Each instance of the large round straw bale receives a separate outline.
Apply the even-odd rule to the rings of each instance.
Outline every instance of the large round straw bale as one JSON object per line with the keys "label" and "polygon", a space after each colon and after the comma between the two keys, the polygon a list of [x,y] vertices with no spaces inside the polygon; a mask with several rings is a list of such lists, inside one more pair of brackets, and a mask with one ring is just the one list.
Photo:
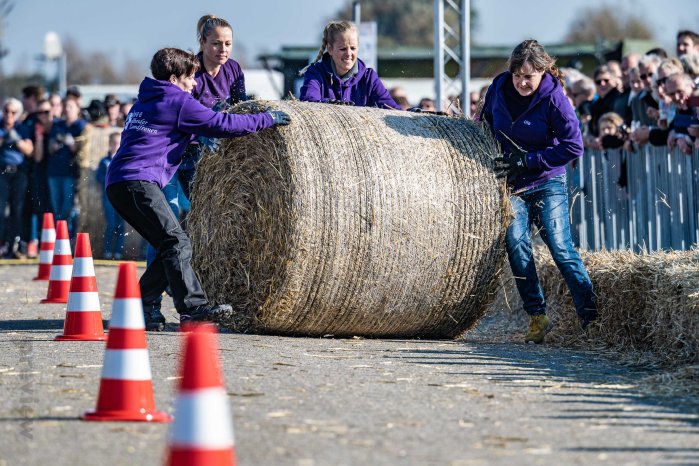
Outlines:
{"label": "large round straw bale", "polygon": [[[232,303],[240,318],[233,326],[234,330],[312,336],[432,337],[440,338],[457,336],[474,325],[487,308],[504,255],[504,222],[506,197],[492,170],[492,158],[498,147],[479,125],[467,120],[403,112],[299,102],[279,102],[272,105],[291,114],[292,125],[224,141],[218,150],[205,155],[198,165],[188,229],[194,247],[194,266],[211,301]],[[251,102],[237,106],[233,112],[246,113],[262,111],[267,103]]]}

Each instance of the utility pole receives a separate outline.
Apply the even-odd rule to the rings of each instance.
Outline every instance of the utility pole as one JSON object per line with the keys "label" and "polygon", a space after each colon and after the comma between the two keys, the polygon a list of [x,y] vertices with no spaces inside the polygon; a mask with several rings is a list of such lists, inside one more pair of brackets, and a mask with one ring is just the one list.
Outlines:
{"label": "utility pole", "polygon": [[[470,0],[434,0],[434,57],[435,105],[438,111],[444,111],[443,104],[450,91],[456,91],[460,82],[460,106],[465,116],[470,116],[470,91],[469,87],[470,75]],[[449,77],[446,72],[446,66],[453,61],[459,66],[459,74],[454,78]],[[447,15],[450,11],[455,13],[456,21],[448,22]]]}
{"label": "utility pole", "polygon": [[361,21],[361,2],[359,1],[354,1],[352,6],[353,12],[353,23],[358,27]]}

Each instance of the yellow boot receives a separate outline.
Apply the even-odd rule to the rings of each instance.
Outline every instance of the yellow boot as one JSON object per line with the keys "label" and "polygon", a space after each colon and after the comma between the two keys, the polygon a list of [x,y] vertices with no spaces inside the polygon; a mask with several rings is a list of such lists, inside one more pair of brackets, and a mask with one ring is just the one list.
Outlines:
{"label": "yellow boot", "polygon": [[540,315],[535,315],[530,317],[529,330],[525,338],[525,343],[533,342],[534,343],[539,344],[543,342],[546,335],[552,326],[549,319],[544,313]]}

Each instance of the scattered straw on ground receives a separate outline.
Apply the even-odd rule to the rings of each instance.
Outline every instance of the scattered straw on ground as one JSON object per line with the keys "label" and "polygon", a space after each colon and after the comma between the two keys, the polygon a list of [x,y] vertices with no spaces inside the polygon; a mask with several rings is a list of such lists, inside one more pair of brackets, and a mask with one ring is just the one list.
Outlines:
{"label": "scattered straw on ground", "polygon": [[[587,333],[581,331],[568,288],[545,247],[538,247],[536,251],[537,269],[547,301],[547,312],[556,325],[547,337],[547,344],[570,347],[593,349],[613,355],[623,363],[655,368],[659,371],[646,382],[666,392],[699,394],[699,276],[699,251],[679,251],[638,254],[627,251],[583,252],[582,257],[594,286],[598,301],[599,320],[591,325]],[[491,308],[495,320],[513,320],[519,322],[522,338],[526,327],[526,319],[509,270],[501,277],[505,284]],[[511,329],[502,324],[499,329]]]}

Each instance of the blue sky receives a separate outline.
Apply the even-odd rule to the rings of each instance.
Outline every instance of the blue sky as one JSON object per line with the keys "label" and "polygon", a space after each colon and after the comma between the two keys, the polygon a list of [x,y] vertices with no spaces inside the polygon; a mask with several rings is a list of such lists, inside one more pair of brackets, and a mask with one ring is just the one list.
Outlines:
{"label": "blue sky", "polygon": [[[3,63],[5,72],[39,70],[39,64],[35,57],[41,53],[45,32],[53,31],[64,37],[69,36],[76,40],[85,52],[103,51],[112,57],[118,65],[127,57],[144,62],[144,71],[154,51],[163,46],[174,46],[196,50],[195,28],[197,19],[204,13],[213,13],[229,20],[234,28],[234,45],[243,47],[250,59],[265,51],[277,51],[283,44],[318,45],[323,25],[345,1],[341,0],[203,0],[197,1],[165,0],[14,0],[15,4],[5,31],[4,46],[11,51]],[[475,36],[479,43],[493,45],[513,45],[526,38],[533,37],[545,44],[561,41],[569,24],[585,6],[607,4],[619,5],[627,11],[637,11],[647,18],[661,44],[673,51],[675,33],[680,28],[699,29],[699,2],[695,0],[616,0],[612,2],[603,0],[472,0],[480,15],[480,29]]]}

